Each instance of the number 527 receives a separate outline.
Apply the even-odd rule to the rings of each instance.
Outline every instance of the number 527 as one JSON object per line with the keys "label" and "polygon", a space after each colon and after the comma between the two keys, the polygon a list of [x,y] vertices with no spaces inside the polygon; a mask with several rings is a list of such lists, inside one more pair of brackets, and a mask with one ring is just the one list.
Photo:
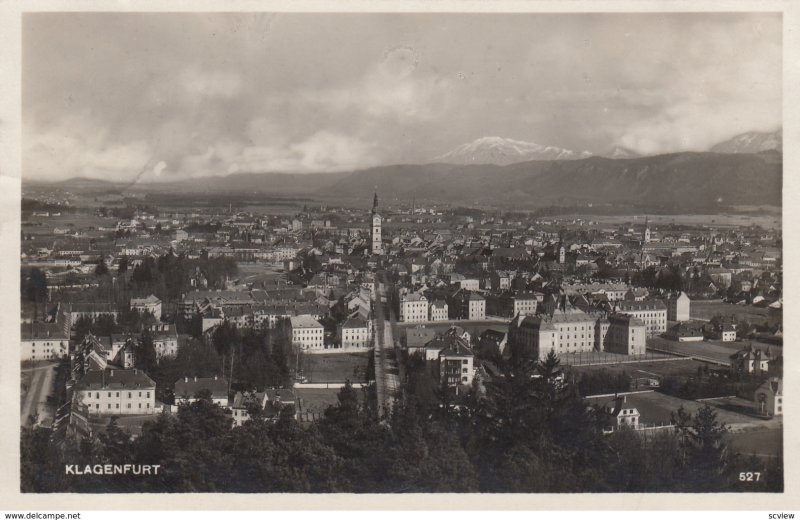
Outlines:
{"label": "number 527", "polygon": [[739,474],[739,480],[742,481],[759,481],[760,479],[760,472],[742,472],[740,473]]}

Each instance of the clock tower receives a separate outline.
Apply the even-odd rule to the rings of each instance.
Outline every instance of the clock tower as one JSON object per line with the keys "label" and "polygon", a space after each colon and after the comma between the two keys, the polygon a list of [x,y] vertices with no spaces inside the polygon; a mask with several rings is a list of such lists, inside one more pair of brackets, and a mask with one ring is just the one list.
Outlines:
{"label": "clock tower", "polygon": [[378,213],[378,199],[377,192],[375,192],[371,214],[371,250],[372,254],[379,255],[383,253],[381,231],[382,218]]}

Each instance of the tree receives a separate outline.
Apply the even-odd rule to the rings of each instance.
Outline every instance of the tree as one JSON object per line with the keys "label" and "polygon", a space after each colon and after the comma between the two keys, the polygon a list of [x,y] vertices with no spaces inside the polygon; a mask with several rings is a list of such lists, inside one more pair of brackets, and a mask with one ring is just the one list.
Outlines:
{"label": "tree", "polygon": [[95,275],[100,277],[103,276],[107,275],[109,272],[108,268],[105,262],[102,258],[95,268],[94,273]]}
{"label": "tree", "polygon": [[118,274],[124,274],[128,271],[129,260],[127,256],[122,256],[120,259],[118,266]]}
{"label": "tree", "polygon": [[687,470],[686,480],[687,490],[698,491],[706,491],[723,490],[731,483],[731,468],[733,460],[725,437],[728,430],[726,425],[718,422],[716,413],[710,406],[706,405],[693,415],[688,413],[681,407],[673,415],[672,419],[676,426],[682,450],[683,462]]}

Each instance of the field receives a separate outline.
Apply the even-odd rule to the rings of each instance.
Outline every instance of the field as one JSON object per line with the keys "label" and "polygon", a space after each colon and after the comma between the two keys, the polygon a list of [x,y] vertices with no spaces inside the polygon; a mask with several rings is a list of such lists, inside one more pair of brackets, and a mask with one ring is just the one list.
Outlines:
{"label": "field", "polygon": [[[641,413],[640,422],[644,424],[657,424],[668,423],[671,418],[671,414],[682,407],[688,413],[695,414],[700,409],[707,404],[714,407],[718,420],[730,426],[734,429],[748,429],[756,427],[775,426],[778,422],[769,421],[746,414],[736,412],[721,407],[713,401],[692,401],[682,399],[657,392],[646,392],[648,393],[627,394],[626,399],[626,404],[635,407]],[[587,400],[590,404],[606,404],[614,398],[596,398]]]}
{"label": "field", "polygon": [[41,222],[42,226],[26,228],[26,233],[30,232],[32,235],[45,234],[52,234],[54,228],[69,228],[75,230],[87,229],[93,227],[96,229],[100,227],[114,228],[118,220],[114,218],[107,218],[94,215],[84,214],[63,214],[57,217],[31,217],[25,220],[33,222]]}
{"label": "field", "polygon": [[778,309],[771,309],[767,307],[756,307],[748,305],[738,305],[727,303],[712,301],[697,301],[691,301],[690,317],[694,319],[709,320],[716,315],[728,316],[735,315],[737,319],[744,319],[754,324],[774,323],[782,321],[782,312]]}
{"label": "field", "polygon": [[348,380],[352,382],[366,382],[366,373],[370,353],[366,352],[360,353],[301,354],[300,365],[302,372],[308,379],[308,383],[342,383]]}
{"label": "field", "polygon": [[[726,342],[716,341],[682,342],[674,341],[662,338],[648,338],[648,348],[652,348],[656,347],[663,350],[687,356],[694,356],[716,362],[718,364],[729,365],[731,355],[751,344],[755,347],[767,348],[767,345],[762,345],[749,341]],[[782,353],[782,348],[772,345],[769,347],[772,353],[778,355]]]}
{"label": "field", "polygon": [[765,428],[750,429],[732,434],[729,437],[730,444],[735,451],[745,456],[753,455],[770,457],[780,455],[783,442],[783,428]]}
{"label": "field", "polygon": [[[716,227],[740,226],[745,227],[755,224],[767,228],[781,228],[781,213],[763,210],[755,214],[688,214],[668,215],[648,214],[647,219],[651,224],[660,225],[665,225],[669,224],[699,226],[706,225],[712,225]],[[575,215],[560,215],[554,218],[565,220],[569,218],[580,218],[597,222],[601,224],[618,225],[628,223],[644,223],[645,215],[607,215],[577,214]],[[774,207],[767,207],[776,211],[780,210]]]}
{"label": "field", "polygon": [[658,376],[660,377],[676,375],[696,375],[698,367],[706,364],[688,358],[682,359],[659,361],[650,361],[631,363],[619,363],[607,365],[597,365],[573,367],[571,370],[577,373],[581,373],[593,371],[605,370],[613,374],[626,372],[629,376],[638,377]]}

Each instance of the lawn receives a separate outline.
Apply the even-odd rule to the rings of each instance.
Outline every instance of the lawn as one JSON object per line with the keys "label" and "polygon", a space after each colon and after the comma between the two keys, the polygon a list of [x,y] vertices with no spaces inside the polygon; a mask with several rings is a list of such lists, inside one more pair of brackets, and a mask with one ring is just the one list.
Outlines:
{"label": "lawn", "polygon": [[783,428],[759,428],[757,429],[751,429],[729,435],[729,442],[734,451],[746,456],[752,454],[767,456],[775,456],[780,454],[783,443]]}
{"label": "lawn", "polygon": [[366,374],[370,353],[366,352],[360,353],[339,353],[311,354],[305,353],[301,354],[300,363],[302,372],[308,379],[308,383],[341,383],[347,380],[354,382],[365,382]]}
{"label": "lawn", "polygon": [[728,303],[703,301],[696,300],[691,302],[690,313],[690,318],[697,319],[708,320],[717,315],[726,316],[735,315],[738,320],[744,319],[751,323],[756,324],[773,323],[782,321],[782,314],[780,309],[771,309],[767,307],[756,307],[749,305],[737,305]]}

